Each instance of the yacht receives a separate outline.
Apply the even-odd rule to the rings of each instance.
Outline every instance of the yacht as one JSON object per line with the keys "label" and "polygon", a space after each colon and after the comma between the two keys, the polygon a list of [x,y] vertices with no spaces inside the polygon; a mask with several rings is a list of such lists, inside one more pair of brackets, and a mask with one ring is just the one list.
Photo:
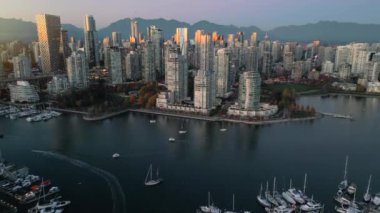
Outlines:
{"label": "yacht", "polygon": [[159,184],[163,181],[160,177],[159,179],[159,171],[157,167],[156,175],[156,179],[153,179],[153,177],[152,172],[153,174],[152,168],[152,164],[150,164],[147,175],[145,179],[145,183],[144,181],[145,186],[155,186]]}
{"label": "yacht", "polygon": [[379,206],[380,204],[380,193],[376,193],[376,194],[373,198],[372,203],[376,205],[377,206]]}
{"label": "yacht", "polygon": [[[289,191],[284,191],[283,193],[282,191],[282,196],[289,204],[294,205],[296,204],[296,202],[292,197],[292,196]],[[289,189],[293,188],[292,187],[292,179],[290,179]]]}
{"label": "yacht", "polygon": [[116,153],[115,152],[112,156],[112,158],[116,158],[115,159],[120,157],[120,154]]}
{"label": "yacht", "polygon": [[257,200],[261,206],[262,205],[264,207],[271,207],[271,205],[265,197],[266,196],[263,196],[262,192],[263,188],[262,187],[262,183],[260,186],[260,191],[258,197],[257,195]]}
{"label": "yacht", "polygon": [[212,203],[210,201],[211,197],[210,199],[210,192],[208,192],[208,205],[206,206],[200,206],[200,211],[196,211],[198,212],[203,213],[222,213],[222,211]]}
{"label": "yacht", "polygon": [[266,210],[265,208],[266,212],[271,213],[291,213],[295,212],[295,208],[283,206],[280,206],[276,207],[272,208],[274,209],[266,208]]}
{"label": "yacht", "polygon": [[289,193],[293,200],[294,199],[297,203],[301,204],[304,204],[305,202],[305,200],[303,198],[302,193],[298,190],[294,188],[292,188],[288,190]]}
{"label": "yacht", "polygon": [[300,209],[303,211],[309,212],[314,211],[318,211],[322,209],[323,209],[324,206],[320,203],[317,202],[312,199],[307,202],[307,203],[300,206]]}

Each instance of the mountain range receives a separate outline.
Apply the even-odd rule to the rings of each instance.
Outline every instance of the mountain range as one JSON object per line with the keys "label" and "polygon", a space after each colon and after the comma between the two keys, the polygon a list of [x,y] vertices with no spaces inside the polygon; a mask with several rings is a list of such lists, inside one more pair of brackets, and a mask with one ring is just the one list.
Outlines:
{"label": "mountain range", "polygon": [[[380,42],[380,24],[368,24],[346,23],[331,21],[321,21],[316,23],[301,25],[293,25],[280,27],[267,31],[272,40],[295,41],[305,42],[317,39],[327,43],[365,42]],[[197,29],[203,29],[207,32],[217,31],[221,35],[234,34],[239,31],[243,32],[248,38],[252,32],[257,32],[260,40],[264,37],[266,32],[255,26],[241,27],[230,25],[222,25],[213,23],[206,21],[202,21],[192,24],[175,20],[157,19],[147,19],[137,18],[139,25],[139,31],[146,35],[146,28],[152,24],[163,30],[166,38],[170,38],[174,34],[177,27],[188,27],[191,39]],[[37,40],[36,23],[25,21],[18,19],[10,19],[0,18],[0,41],[20,40],[29,41]],[[126,18],[117,21],[104,28],[98,30],[98,37],[101,39],[106,36],[111,36],[112,31],[120,32],[123,38],[127,38],[130,34],[130,19]],[[71,24],[62,24],[62,28],[68,30],[69,36],[73,36],[78,39],[83,39],[83,29]]]}

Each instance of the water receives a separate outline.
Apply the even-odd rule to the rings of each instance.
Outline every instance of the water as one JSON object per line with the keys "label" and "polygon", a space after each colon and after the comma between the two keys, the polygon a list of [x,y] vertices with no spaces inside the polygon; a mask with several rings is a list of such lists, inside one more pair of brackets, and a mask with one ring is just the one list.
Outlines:
{"label": "water", "polygon": [[[232,209],[232,194],[235,193],[235,209],[243,209],[255,212],[264,212],[257,204],[255,198],[259,190],[260,184],[277,177],[277,188],[281,189],[289,184],[289,178],[293,178],[293,184],[299,187],[303,186],[304,173],[308,173],[307,193],[326,204],[326,212],[333,212],[333,203],[332,198],[343,175],[345,156],[350,156],[348,175],[350,180],[355,180],[359,187],[358,199],[362,197],[370,174],[374,175],[372,189],[380,191],[380,157],[378,153],[380,149],[380,98],[365,98],[343,97],[322,99],[318,96],[300,98],[301,103],[314,106],[320,111],[354,115],[355,121],[332,118],[327,118],[311,121],[270,125],[258,127],[240,124],[223,124],[229,131],[219,132],[222,124],[191,120],[186,120],[187,134],[179,135],[178,131],[182,123],[182,119],[159,116],[156,124],[149,124],[150,116],[136,113],[131,113],[115,118],[99,122],[87,122],[74,115],[67,115],[46,122],[29,123],[24,120],[11,120],[0,117],[0,131],[6,135],[0,141],[3,157],[20,165],[27,165],[32,172],[51,179],[61,187],[64,198],[69,199],[73,202],[67,212],[112,212],[114,202],[106,180],[88,168],[82,168],[61,159],[32,152],[32,150],[40,150],[57,152],[70,158],[82,161],[94,168],[98,168],[109,172],[119,180],[126,197],[126,212],[160,213],[181,212],[193,213],[198,206],[207,203],[207,192],[211,191],[212,199],[219,207]],[[150,162],[154,168],[159,167],[164,183],[156,188],[146,188],[143,184]],[[122,156],[116,160],[111,157],[116,151]],[[176,137],[176,143],[168,143],[168,137]]]}

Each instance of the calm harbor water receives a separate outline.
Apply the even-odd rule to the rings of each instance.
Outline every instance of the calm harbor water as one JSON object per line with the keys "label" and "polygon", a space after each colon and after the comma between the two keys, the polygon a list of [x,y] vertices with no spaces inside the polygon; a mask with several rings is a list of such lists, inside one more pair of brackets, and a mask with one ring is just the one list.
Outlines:
{"label": "calm harbor water", "polygon": [[[216,123],[191,120],[186,120],[185,125],[188,133],[184,135],[177,134],[183,120],[158,115],[156,124],[149,124],[150,116],[136,113],[130,113],[119,117],[98,122],[87,122],[75,115],[65,115],[47,122],[29,123],[22,119],[16,120],[0,118],[0,131],[6,135],[0,142],[0,146],[4,158],[15,163],[28,166],[31,172],[52,179],[54,183],[61,187],[64,198],[73,201],[67,212],[112,212],[112,202],[111,193],[105,180],[88,169],[80,168],[65,161],[36,153],[31,150],[40,150],[57,152],[71,158],[80,160],[93,166],[107,171],[117,177],[125,193],[127,212],[160,213],[183,212],[193,213],[198,206],[207,203],[207,191],[211,192],[213,201],[222,209],[231,208],[232,202],[232,194],[235,193],[236,208],[253,212],[265,212],[258,205],[255,198],[259,190],[260,184],[277,177],[277,188],[281,189],[288,186],[290,177],[296,186],[302,187],[304,174],[308,173],[307,193],[326,204],[325,212],[333,212],[333,198],[338,182],[342,179],[345,156],[350,157],[348,177],[359,185],[359,198],[365,190],[369,174],[373,175],[373,184],[372,189],[380,191],[380,98],[358,98],[347,96],[321,99],[318,95],[299,99],[302,104],[315,106],[318,111],[353,115],[354,121],[332,118],[324,118],[313,121],[269,125],[260,127],[240,124]],[[143,184],[150,163],[159,168],[165,183],[155,188],[146,188]],[[114,152],[120,153],[120,159],[115,160],[111,157]],[[168,143],[168,137],[176,137],[176,143]],[[225,132],[218,131],[222,126],[229,130]]]}

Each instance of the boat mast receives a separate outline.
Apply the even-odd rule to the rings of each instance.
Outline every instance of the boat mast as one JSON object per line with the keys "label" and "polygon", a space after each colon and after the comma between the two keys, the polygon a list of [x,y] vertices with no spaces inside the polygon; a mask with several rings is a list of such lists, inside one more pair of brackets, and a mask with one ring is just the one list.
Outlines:
{"label": "boat mast", "polygon": [[306,192],[306,187],[307,177],[307,173],[305,173],[304,186],[303,191],[304,195]]}
{"label": "boat mast", "polygon": [[371,181],[372,174],[371,176],[370,174],[367,188],[366,194],[369,194],[370,187]]}
{"label": "boat mast", "polygon": [[261,198],[262,196],[262,191],[263,187],[262,186],[262,182],[260,185],[260,189],[259,194]]}
{"label": "boat mast", "polygon": [[208,206],[210,206],[210,192],[208,192]]}
{"label": "boat mast", "polygon": [[289,189],[293,188],[292,187],[292,179],[290,179],[290,182]]}
{"label": "boat mast", "polygon": [[348,156],[346,156],[345,166],[344,175],[344,180],[347,180],[347,174],[348,160]]}
{"label": "boat mast", "polygon": [[[151,173],[152,164],[150,164],[148,171],[148,172],[145,179],[145,183],[149,182],[147,181],[150,173]],[[152,178],[150,174],[151,180]]]}
{"label": "boat mast", "polygon": [[159,177],[159,168],[157,168],[156,175],[157,180]]}
{"label": "boat mast", "polygon": [[235,194],[233,194],[233,200],[232,207],[232,211],[236,210],[235,209]]}
{"label": "boat mast", "polygon": [[273,197],[275,194],[276,180],[276,177],[274,177],[273,184]]}
{"label": "boat mast", "polygon": [[266,189],[265,193],[268,193],[269,189],[269,184],[267,180],[266,185]]}

